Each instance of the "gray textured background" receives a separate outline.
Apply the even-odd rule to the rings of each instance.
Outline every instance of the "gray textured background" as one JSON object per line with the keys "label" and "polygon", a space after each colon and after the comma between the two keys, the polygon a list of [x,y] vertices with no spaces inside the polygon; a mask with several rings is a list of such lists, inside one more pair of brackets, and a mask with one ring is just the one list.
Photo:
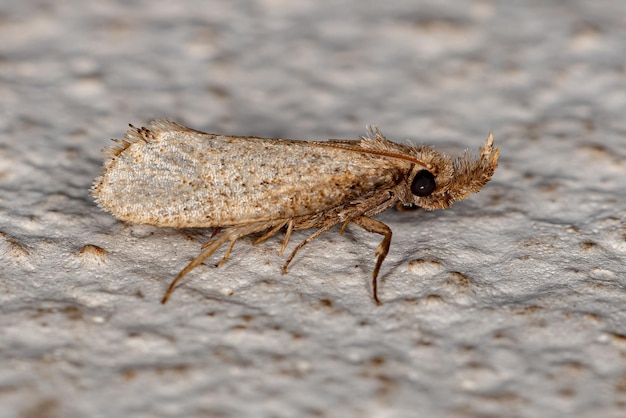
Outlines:
{"label": "gray textured background", "polygon": [[[617,0],[573,1],[429,1],[178,1],[1,1],[0,8],[0,411],[1,417],[215,417],[590,416],[619,417],[626,406],[626,2]],[[238,244],[225,267],[213,269],[217,257],[188,276],[166,307],[158,303],[167,284],[208,238],[211,232],[124,225],[97,208],[87,194],[92,179],[100,173],[100,149],[123,135],[129,122],[138,125],[163,116],[208,132],[307,139],[355,138],[376,122],[389,138],[431,144],[455,154],[467,147],[476,149],[492,129],[501,152],[500,169],[482,192],[446,211],[402,213],[389,211],[378,217],[394,230],[394,241],[381,273],[381,308],[372,303],[369,281],[379,237],[351,226],[342,237],[331,231],[303,250],[291,265],[289,276],[280,276],[279,237],[254,247],[249,239]],[[292,236],[292,246],[307,233]]]}

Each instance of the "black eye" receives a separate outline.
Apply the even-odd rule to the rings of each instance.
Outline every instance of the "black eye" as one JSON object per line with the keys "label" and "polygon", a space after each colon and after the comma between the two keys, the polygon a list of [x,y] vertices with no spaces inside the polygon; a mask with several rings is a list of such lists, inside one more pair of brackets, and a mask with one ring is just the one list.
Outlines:
{"label": "black eye", "polygon": [[429,196],[434,190],[436,186],[435,179],[433,174],[427,170],[420,170],[415,176],[412,182],[411,187],[411,191],[415,196],[424,197]]}

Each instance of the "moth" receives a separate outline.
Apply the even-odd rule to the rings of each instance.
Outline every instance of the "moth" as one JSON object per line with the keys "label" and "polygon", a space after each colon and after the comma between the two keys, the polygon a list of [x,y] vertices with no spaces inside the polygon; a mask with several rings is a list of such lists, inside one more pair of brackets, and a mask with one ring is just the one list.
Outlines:
{"label": "moth", "polygon": [[340,223],[340,235],[350,223],[384,237],[374,252],[377,259],[372,276],[373,300],[379,305],[377,278],[382,264],[389,251],[392,235],[391,228],[373,217],[394,206],[418,206],[427,210],[444,209],[478,191],[490,180],[497,166],[499,149],[494,147],[491,132],[475,158],[469,151],[454,160],[431,147],[400,144],[387,140],[377,128],[370,128],[368,135],[356,140],[307,141],[219,135],[200,132],[166,120],[155,120],[147,127],[137,128],[131,125],[123,140],[114,140],[117,144],[104,150],[105,158],[102,175],[95,179],[91,192],[98,205],[120,220],[132,223],[177,228],[216,228],[210,240],[202,246],[202,251],[172,280],[161,301],[166,303],[178,281],[224,245],[228,246],[218,266],[227,260],[237,240],[251,234],[261,234],[254,244],[267,240],[282,229],[286,231],[280,251],[282,256],[294,230],[317,229],[293,249],[282,267],[283,275],[297,253],[306,245]]}

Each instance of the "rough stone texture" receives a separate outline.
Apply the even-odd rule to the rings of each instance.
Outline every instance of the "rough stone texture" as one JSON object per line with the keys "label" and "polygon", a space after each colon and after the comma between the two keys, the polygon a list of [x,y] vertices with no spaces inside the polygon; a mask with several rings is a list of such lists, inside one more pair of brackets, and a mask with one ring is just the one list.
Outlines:
{"label": "rough stone texture", "polygon": [[[480,1],[279,1],[84,2],[73,0],[20,2],[4,0],[0,6],[0,411],[2,417],[206,416],[210,417],[383,416],[620,416],[626,407],[626,284],[626,3],[618,0],[551,2]],[[491,129],[501,150],[500,166],[491,183],[477,195],[443,212],[387,212],[378,217],[395,230],[391,250],[382,271],[381,308],[372,303],[368,282],[379,237],[351,227],[341,236],[329,232],[303,250],[291,265],[289,276],[280,276],[279,237],[254,247],[248,239],[237,245],[225,267],[215,270],[210,262],[190,274],[166,307],[158,303],[169,281],[198,250],[211,232],[124,225],[97,208],[87,193],[92,179],[100,173],[100,149],[123,135],[129,122],[139,125],[162,116],[202,130],[229,134],[305,138],[355,138],[376,122],[390,139],[409,139],[455,152],[482,143]],[[291,243],[307,235],[298,231]]]}

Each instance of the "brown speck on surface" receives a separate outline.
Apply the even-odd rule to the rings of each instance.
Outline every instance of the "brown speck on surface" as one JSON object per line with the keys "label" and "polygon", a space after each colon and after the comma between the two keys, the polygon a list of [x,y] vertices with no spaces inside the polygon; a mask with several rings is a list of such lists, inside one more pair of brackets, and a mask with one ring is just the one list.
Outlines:
{"label": "brown speck on surface", "polygon": [[626,334],[618,333],[611,333],[612,336],[614,341],[619,344],[623,344],[626,345]]}
{"label": "brown speck on surface", "polygon": [[98,246],[90,244],[87,244],[81,248],[79,252],[79,256],[82,260],[87,261],[94,261],[92,262],[102,263],[106,261],[106,257],[107,253],[104,249]]}
{"label": "brown speck on surface", "polygon": [[137,376],[137,371],[133,369],[127,369],[122,372],[122,377],[123,375],[124,380],[129,381],[134,380]]}
{"label": "brown speck on surface", "polygon": [[439,295],[437,295],[431,294],[433,295],[429,295],[424,299],[427,304],[440,304],[444,302],[443,298]]}
{"label": "brown speck on surface", "polygon": [[598,246],[597,245],[595,242],[591,241],[585,241],[580,244],[581,248],[585,251],[589,251]]}
{"label": "brown speck on surface", "polygon": [[11,256],[17,258],[24,257],[28,257],[31,252],[28,246],[22,243],[15,238],[12,237],[3,232],[0,232],[0,246],[2,240],[8,247],[8,251]]}
{"label": "brown speck on surface", "polygon": [[77,306],[66,306],[61,308],[60,309],[60,310],[68,319],[73,320],[82,320],[84,316],[84,314],[81,308]]}
{"label": "brown speck on surface", "polygon": [[450,272],[450,275],[453,281],[458,285],[462,287],[467,287],[471,285],[472,283],[471,279],[462,273],[458,272]]}
{"label": "brown speck on surface", "polygon": [[320,302],[321,305],[325,307],[329,307],[329,308],[333,306],[333,304],[331,300],[327,299],[321,299]]}

